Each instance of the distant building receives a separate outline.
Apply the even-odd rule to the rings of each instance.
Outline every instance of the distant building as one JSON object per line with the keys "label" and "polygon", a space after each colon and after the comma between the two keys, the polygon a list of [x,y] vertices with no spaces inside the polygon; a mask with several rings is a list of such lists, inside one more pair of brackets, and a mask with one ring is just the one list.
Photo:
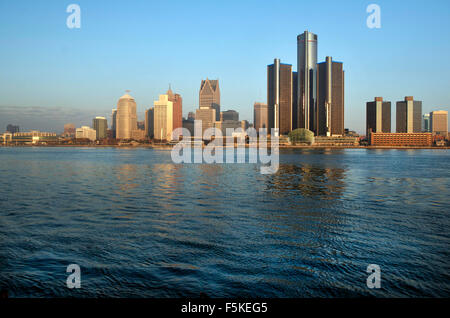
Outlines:
{"label": "distant building", "polygon": [[84,126],[80,127],[82,128],[77,128],[75,138],[78,139],[88,139],[91,141],[95,141],[97,138],[97,132],[96,130],[91,128],[92,127]]}
{"label": "distant building", "polygon": [[216,117],[216,111],[214,108],[206,107],[200,107],[202,108],[196,110],[196,114],[195,116],[196,120],[201,120],[202,122],[202,137],[206,129],[215,127]]}
{"label": "distant building", "polygon": [[267,90],[268,98],[267,96],[268,112],[268,128],[279,128],[279,134],[284,135],[288,134],[292,129],[292,65],[288,64],[281,64],[279,59],[274,59],[274,64],[268,65],[267,68]]}
{"label": "distant building", "polygon": [[143,121],[137,121],[137,129],[140,130],[145,130],[145,120]]}
{"label": "distant building", "polygon": [[430,114],[428,113],[423,115],[422,126],[422,131],[425,132],[431,132],[430,118]]}
{"label": "distant building", "polygon": [[220,95],[219,80],[210,80],[207,78],[206,80],[202,80],[199,95],[199,108],[210,108],[215,109],[215,121],[220,121]]}
{"label": "distant building", "polygon": [[248,121],[246,120],[242,120],[241,123],[241,127],[245,132],[250,126],[250,125]]}
{"label": "distant building", "polygon": [[116,139],[131,139],[131,135],[133,130],[137,129],[137,124],[136,103],[134,98],[127,93],[120,98],[118,102],[117,108],[116,123]]}
{"label": "distant building", "polygon": [[181,95],[177,94],[174,94],[169,85],[169,88],[166,94],[168,95],[168,99],[173,103],[173,118],[172,129],[174,130],[177,128],[182,128],[182,99]]}
{"label": "distant building", "polygon": [[72,138],[75,137],[76,129],[75,125],[73,123],[69,123],[64,125],[64,131],[63,136]]}
{"label": "distant building", "polygon": [[193,135],[194,137],[194,120],[188,119],[184,119],[183,122],[183,128],[187,129],[189,132],[192,138]]}
{"label": "distant building", "polygon": [[108,129],[107,121],[105,117],[95,117],[97,118],[93,119],[93,128],[96,132],[96,139],[99,140],[107,138],[107,127]]}
{"label": "distant building", "polygon": [[188,115],[187,119],[190,120],[195,120],[195,113],[193,112],[189,112]]}
{"label": "distant building", "polygon": [[116,135],[116,131],[117,115],[117,109],[113,109],[112,111],[111,118],[111,127],[113,138],[117,138]]}
{"label": "distant building", "polygon": [[418,133],[422,131],[422,101],[414,101],[413,96],[408,96],[402,101],[398,101],[396,104],[396,133]]}
{"label": "distant building", "polygon": [[344,136],[344,76],[343,63],[339,62],[334,62],[331,57],[326,57],[326,61],[317,65],[317,75],[318,79],[317,92],[318,93],[317,97],[316,128],[316,135],[325,136]]}
{"label": "distant building", "polygon": [[12,142],[18,144],[24,143],[25,144],[29,143],[33,144],[38,143],[55,143],[58,141],[57,134],[55,133],[49,132],[32,131],[28,132],[17,132],[13,134],[12,135]]}
{"label": "distant building", "polygon": [[221,121],[215,122],[215,128],[219,129],[222,133],[223,137],[227,135],[227,129],[231,129],[235,130],[236,129],[241,128],[241,122],[236,120],[224,120],[226,121]]}
{"label": "distant building", "polygon": [[366,130],[368,138],[371,132],[377,133],[391,133],[391,102],[383,101],[383,97],[375,97],[374,101],[366,103]]}
{"label": "distant building", "polygon": [[159,140],[172,141],[173,121],[173,102],[169,101],[168,95],[159,95],[159,100],[154,102],[154,139]]}
{"label": "distant building", "polygon": [[431,133],[371,133],[370,140],[370,144],[374,146],[432,146],[433,140]]}
{"label": "distant building", "polygon": [[136,129],[132,131],[131,139],[138,141],[142,141],[146,139],[146,133],[144,129]]}
{"label": "distant building", "polygon": [[236,111],[232,110],[228,110],[220,113],[220,121],[230,120],[235,121],[239,121],[239,113]]}
{"label": "distant building", "polygon": [[151,139],[154,137],[154,109],[153,107],[145,111],[145,126],[146,136]]}
{"label": "distant building", "polygon": [[268,108],[267,104],[261,103],[256,102],[254,105],[254,120],[253,118],[254,123],[254,127],[259,133],[259,129],[263,128],[268,129],[269,126],[268,121]]}
{"label": "distant building", "polygon": [[6,130],[8,132],[12,134],[19,132],[20,132],[20,127],[17,125],[8,124]]}
{"label": "distant building", "polygon": [[448,135],[448,111],[434,111],[430,113],[430,117],[431,129],[434,134],[441,135],[445,137],[449,136]]}

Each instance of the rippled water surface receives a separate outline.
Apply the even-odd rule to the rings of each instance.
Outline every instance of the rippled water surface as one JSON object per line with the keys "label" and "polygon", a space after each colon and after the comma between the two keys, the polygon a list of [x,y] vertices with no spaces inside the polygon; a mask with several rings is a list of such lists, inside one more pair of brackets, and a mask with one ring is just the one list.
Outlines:
{"label": "rippled water surface", "polygon": [[[211,297],[337,297],[348,296],[407,297],[450,296],[450,240],[449,225],[450,153],[446,150],[281,150],[279,172],[273,175],[262,175],[256,164],[182,165],[172,163],[169,151],[145,149],[87,148],[0,148],[0,288],[13,297],[170,297],[207,295]],[[66,267],[73,263],[80,264],[82,285],[77,291],[66,288]],[[371,290],[366,287],[368,264],[379,264],[382,272],[381,290]]]}

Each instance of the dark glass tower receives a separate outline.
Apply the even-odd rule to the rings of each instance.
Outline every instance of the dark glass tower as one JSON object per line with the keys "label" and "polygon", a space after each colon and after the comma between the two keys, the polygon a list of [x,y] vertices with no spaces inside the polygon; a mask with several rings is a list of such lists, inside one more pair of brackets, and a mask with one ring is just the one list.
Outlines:
{"label": "dark glass tower", "polygon": [[305,128],[315,132],[317,131],[317,104],[316,100],[317,92],[317,35],[307,31],[297,36],[297,60],[298,70],[297,74],[298,78],[297,91],[297,112],[297,120],[296,120],[298,128]]}

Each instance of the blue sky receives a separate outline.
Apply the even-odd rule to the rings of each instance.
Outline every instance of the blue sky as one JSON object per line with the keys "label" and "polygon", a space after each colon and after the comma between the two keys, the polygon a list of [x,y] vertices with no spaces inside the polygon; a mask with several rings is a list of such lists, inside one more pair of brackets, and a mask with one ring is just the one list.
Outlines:
{"label": "blue sky", "polygon": [[[65,122],[64,111],[70,116],[76,111],[87,115],[78,117],[76,124],[90,124],[92,114],[108,116],[125,90],[130,89],[138,104],[139,119],[143,120],[143,112],[172,84],[172,89],[183,96],[183,115],[197,108],[200,81],[207,77],[220,80],[222,110],[235,109],[239,111],[242,119],[253,121],[253,102],[266,102],[266,66],[278,58],[296,68],[296,36],[307,29],[318,35],[319,62],[328,55],[343,63],[346,74],[345,91],[345,126],[363,133],[365,125],[365,102],[378,95],[394,102],[410,95],[423,102],[423,112],[440,109],[449,110],[450,100],[450,82],[448,74],[450,70],[450,1],[348,1],[245,1],[104,1],[100,0],[44,1],[0,0],[0,132],[12,121],[26,129],[36,128],[60,131],[62,123],[53,119],[45,123],[45,113],[37,125],[30,120],[21,124],[20,111],[30,112],[31,107],[47,107],[60,110],[60,120]],[[81,29],[68,29],[66,8],[71,2],[81,6]],[[366,8],[371,2],[381,6],[381,29],[368,29]],[[393,103],[393,129],[395,126],[395,107]],[[11,108],[18,110],[15,118]]]}

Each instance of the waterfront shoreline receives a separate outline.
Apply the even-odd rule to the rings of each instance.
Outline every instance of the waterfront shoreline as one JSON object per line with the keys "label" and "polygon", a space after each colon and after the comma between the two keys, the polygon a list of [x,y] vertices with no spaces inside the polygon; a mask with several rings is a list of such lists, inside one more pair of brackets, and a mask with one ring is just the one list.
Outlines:
{"label": "waterfront shoreline", "polygon": [[[143,144],[133,145],[128,145],[0,145],[0,147],[9,148],[102,148],[143,148],[166,149],[172,149],[175,145]],[[434,146],[419,147],[421,146],[320,146],[300,145],[296,146],[290,145],[280,145],[278,149],[397,149],[395,150],[425,149],[448,150],[450,147],[448,146],[442,147]],[[223,148],[238,148],[235,146],[231,147],[225,146],[220,146]],[[246,148],[249,148],[249,145],[246,145]],[[201,147],[205,149],[205,146]]]}

